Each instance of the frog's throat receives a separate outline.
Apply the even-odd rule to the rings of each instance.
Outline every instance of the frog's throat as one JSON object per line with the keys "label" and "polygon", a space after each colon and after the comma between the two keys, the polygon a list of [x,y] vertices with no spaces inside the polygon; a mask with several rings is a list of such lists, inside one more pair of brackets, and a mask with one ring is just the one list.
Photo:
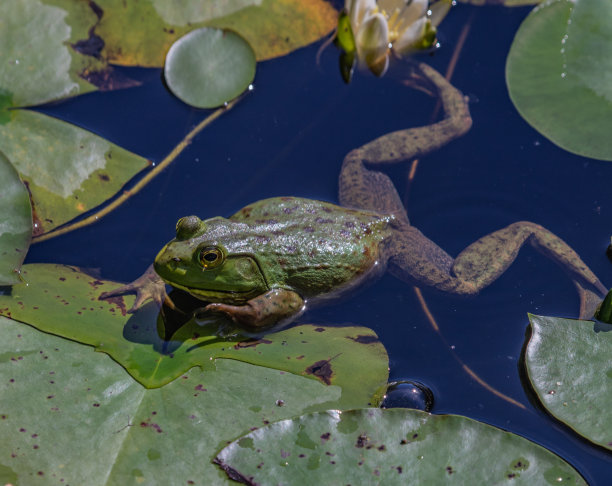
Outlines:
{"label": "frog's throat", "polygon": [[183,286],[175,282],[165,281],[168,284],[177,289],[184,291],[197,298],[206,302],[216,302],[232,304],[243,304],[254,297],[261,294],[257,289],[242,291],[198,289],[198,288]]}

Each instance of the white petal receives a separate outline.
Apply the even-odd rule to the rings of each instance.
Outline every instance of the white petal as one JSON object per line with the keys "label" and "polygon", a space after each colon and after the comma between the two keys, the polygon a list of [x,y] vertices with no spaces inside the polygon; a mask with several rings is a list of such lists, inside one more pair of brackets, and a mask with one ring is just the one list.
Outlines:
{"label": "white petal", "polygon": [[431,5],[430,9],[431,13],[430,19],[434,27],[437,27],[445,17],[452,6],[452,0],[439,0]]}
{"label": "white petal", "polygon": [[348,13],[353,31],[353,32],[357,32],[365,20],[370,16],[370,12],[376,8],[376,0],[345,0],[345,8]]}
{"label": "white petal", "polygon": [[408,28],[415,22],[419,19],[426,16],[427,11],[428,7],[428,0],[412,0],[401,13],[400,19],[399,17],[398,22],[398,29],[401,37],[401,31]]}
{"label": "white petal", "polygon": [[388,29],[387,22],[384,16],[378,13],[371,16],[363,23],[357,34],[356,39],[357,47],[360,59],[366,62],[368,66],[376,64],[382,59],[387,56],[389,40],[388,39]]}
{"label": "white petal", "polygon": [[427,24],[427,19],[424,17],[411,24],[393,44],[393,51],[399,55],[413,47],[422,37],[425,33],[425,29]]}
{"label": "white petal", "polygon": [[408,0],[378,0],[378,5],[380,9],[385,11],[389,15],[391,15],[393,11],[397,9],[401,11],[406,5]]}

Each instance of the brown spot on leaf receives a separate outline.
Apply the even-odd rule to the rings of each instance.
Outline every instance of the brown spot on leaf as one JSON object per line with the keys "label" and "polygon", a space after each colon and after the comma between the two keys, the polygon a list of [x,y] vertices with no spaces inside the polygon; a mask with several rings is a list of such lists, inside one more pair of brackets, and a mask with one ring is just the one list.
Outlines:
{"label": "brown spot on leaf", "polygon": [[[107,66],[106,68],[100,70],[94,71],[87,69],[79,73],[79,76],[97,87],[101,91],[107,91],[132,87],[141,85],[141,83],[126,76],[126,75],[116,71],[111,66]],[[111,157],[109,152],[109,158]]]}
{"label": "brown spot on leaf", "polygon": [[370,335],[359,335],[355,337],[350,336],[346,336],[350,339],[358,343],[363,344],[370,344],[379,342],[378,338],[376,336]]}
{"label": "brown spot on leaf", "polygon": [[242,342],[238,342],[238,343],[234,345],[234,349],[240,349],[244,348],[255,347],[260,344],[272,344],[272,341],[267,339],[258,339],[260,340],[255,340]]}
{"label": "brown spot on leaf", "polygon": [[[125,316],[127,313],[127,308],[125,304],[123,296],[111,296],[113,297],[108,297],[104,299],[103,300],[115,305],[121,312],[122,316]],[[93,308],[90,309],[93,310]]]}
{"label": "brown spot on leaf", "polygon": [[306,368],[305,372],[318,378],[327,385],[331,385],[331,379],[333,375],[333,371],[329,360],[321,360],[316,362],[310,366]]}
{"label": "brown spot on leaf", "polygon": [[355,446],[358,448],[362,448],[367,444],[369,439],[368,439],[367,435],[363,434],[360,434],[357,439]]}
{"label": "brown spot on leaf", "polygon": [[146,420],[141,422],[140,425],[143,428],[150,428],[154,430],[158,433],[162,433],[163,431],[160,426],[156,423],[150,421],[150,418]]}
{"label": "brown spot on leaf", "polygon": [[76,42],[71,45],[73,49],[81,54],[99,59],[101,58],[101,52],[105,45],[104,40],[98,35],[94,31],[96,26],[90,28],[87,39],[83,39]]}

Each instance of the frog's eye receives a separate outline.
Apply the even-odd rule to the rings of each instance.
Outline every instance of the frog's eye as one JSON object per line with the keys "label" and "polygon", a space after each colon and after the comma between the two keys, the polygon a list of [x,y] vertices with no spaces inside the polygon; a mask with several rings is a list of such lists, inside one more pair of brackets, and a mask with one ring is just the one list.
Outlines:
{"label": "frog's eye", "polygon": [[202,266],[207,269],[209,268],[213,268],[219,265],[223,262],[224,258],[223,252],[219,248],[215,247],[206,247],[201,249],[199,255],[199,260]]}

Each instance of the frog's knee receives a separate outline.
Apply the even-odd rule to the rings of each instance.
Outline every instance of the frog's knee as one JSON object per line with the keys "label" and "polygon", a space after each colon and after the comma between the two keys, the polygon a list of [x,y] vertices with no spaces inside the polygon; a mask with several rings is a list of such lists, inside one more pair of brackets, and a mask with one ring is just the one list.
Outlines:
{"label": "frog's knee", "polygon": [[445,283],[445,284],[437,286],[438,290],[455,295],[463,297],[467,297],[476,296],[479,292],[480,288],[475,284],[466,280],[460,278],[456,278],[451,281]]}
{"label": "frog's knee", "polygon": [[530,221],[519,221],[514,223],[513,223],[506,227],[506,229],[512,232],[517,233],[527,232],[532,233],[536,233],[544,231],[548,231],[545,228],[538,224],[534,223]]}

